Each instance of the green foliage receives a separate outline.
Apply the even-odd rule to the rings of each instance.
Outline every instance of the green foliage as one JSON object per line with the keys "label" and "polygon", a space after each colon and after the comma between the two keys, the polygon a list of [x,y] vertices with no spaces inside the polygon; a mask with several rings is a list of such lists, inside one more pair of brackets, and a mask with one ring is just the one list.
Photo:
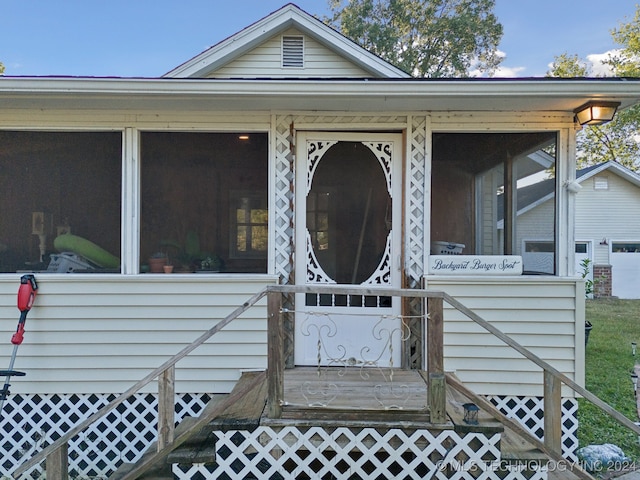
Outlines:
{"label": "green foliage", "polygon": [[492,73],[502,61],[496,50],[504,31],[493,12],[496,0],[349,0],[328,0],[333,15],[324,21],[368,50],[394,65],[416,77],[468,77],[472,69]]}
{"label": "green foliage", "polygon": [[640,106],[636,105],[616,113],[613,121],[603,125],[586,127],[577,135],[577,166],[580,168],[608,161],[614,161],[634,171],[640,171],[640,165],[637,160],[640,156],[640,146],[637,137],[640,132]]}
{"label": "green foliage", "polygon": [[551,66],[550,70],[546,72],[546,77],[566,78],[583,77],[587,77],[591,73],[587,63],[580,59],[577,54],[571,55],[564,53],[554,57],[554,61]]}
{"label": "green foliage", "polygon": [[594,281],[588,278],[589,273],[590,269],[591,260],[585,257],[580,264],[583,270],[581,276],[585,281],[585,296],[590,299],[594,292]]}
{"label": "green foliage", "polygon": [[[605,125],[585,127],[577,136],[577,164],[579,168],[609,161],[614,161],[634,171],[640,171],[640,145],[637,140],[640,132],[640,106],[635,106],[618,112],[613,121]],[[604,63],[610,66],[616,76],[625,77],[640,77],[640,5],[638,5],[633,19],[612,32],[612,37],[617,44],[621,45],[621,49],[610,55]],[[561,78],[590,76],[591,72],[587,64],[576,55],[564,54],[556,56],[551,69],[547,72],[547,76]]]}
{"label": "green foliage", "polygon": [[[593,325],[586,351],[586,388],[634,422],[638,420],[636,401],[630,374],[636,362],[640,362],[640,350],[635,358],[632,354],[631,341],[640,342],[640,324],[637,319],[640,308],[640,300],[599,299],[586,301],[586,318]],[[608,443],[613,443],[622,449],[626,455],[636,460],[640,460],[640,449],[637,436],[627,428],[622,426],[585,399],[579,399],[578,418],[579,422],[578,437],[580,446]]]}
{"label": "green foliage", "polygon": [[5,68],[4,64],[1,61],[0,63],[0,75],[4,74]]}
{"label": "green foliage", "polygon": [[619,29],[613,30],[612,37],[616,43],[623,46],[623,49],[610,56],[606,63],[611,66],[617,76],[626,77],[640,77],[640,5],[636,5],[636,11],[633,19],[629,22],[621,25]]}

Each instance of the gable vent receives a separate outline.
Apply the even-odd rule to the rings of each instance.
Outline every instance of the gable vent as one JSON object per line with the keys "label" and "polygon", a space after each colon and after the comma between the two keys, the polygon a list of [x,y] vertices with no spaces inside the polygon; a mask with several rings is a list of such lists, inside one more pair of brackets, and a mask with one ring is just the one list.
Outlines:
{"label": "gable vent", "polygon": [[608,190],[609,186],[608,177],[606,176],[596,176],[594,179],[594,189],[597,190]]}
{"label": "gable vent", "polygon": [[304,68],[304,36],[282,36],[282,67],[287,68]]}

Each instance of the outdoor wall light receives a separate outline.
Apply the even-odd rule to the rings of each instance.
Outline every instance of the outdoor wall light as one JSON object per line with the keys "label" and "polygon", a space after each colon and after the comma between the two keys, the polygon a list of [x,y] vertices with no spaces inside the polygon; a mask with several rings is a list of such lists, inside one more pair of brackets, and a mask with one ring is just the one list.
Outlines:
{"label": "outdoor wall light", "polygon": [[590,101],[574,110],[575,120],[581,125],[600,125],[608,122],[613,119],[617,109],[620,105],[620,102]]}
{"label": "outdoor wall light", "polygon": [[464,414],[463,418],[464,422],[470,425],[478,425],[478,415],[479,407],[473,403],[463,403]]}

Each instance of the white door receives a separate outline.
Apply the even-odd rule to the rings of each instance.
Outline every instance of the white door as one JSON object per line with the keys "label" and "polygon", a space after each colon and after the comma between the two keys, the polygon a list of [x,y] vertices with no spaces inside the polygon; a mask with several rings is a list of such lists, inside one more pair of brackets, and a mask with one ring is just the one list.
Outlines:
{"label": "white door", "polygon": [[[379,287],[400,287],[401,173],[402,136],[397,134],[361,133],[345,134],[325,132],[299,132],[297,139],[296,192],[296,285],[365,285],[372,289]],[[399,299],[376,295],[366,296],[340,295],[300,295],[296,295],[295,339],[295,364],[301,365],[377,366],[384,367],[400,366],[402,331]]]}

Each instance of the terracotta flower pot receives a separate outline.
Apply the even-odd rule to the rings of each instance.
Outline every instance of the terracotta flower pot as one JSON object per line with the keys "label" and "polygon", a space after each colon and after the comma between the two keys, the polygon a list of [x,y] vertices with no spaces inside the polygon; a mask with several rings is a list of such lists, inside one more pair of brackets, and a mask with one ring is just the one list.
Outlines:
{"label": "terracotta flower pot", "polygon": [[149,264],[150,272],[153,273],[163,273],[163,267],[168,264],[167,263],[167,259],[166,257],[162,257],[158,258],[152,257],[154,258],[149,258]]}

